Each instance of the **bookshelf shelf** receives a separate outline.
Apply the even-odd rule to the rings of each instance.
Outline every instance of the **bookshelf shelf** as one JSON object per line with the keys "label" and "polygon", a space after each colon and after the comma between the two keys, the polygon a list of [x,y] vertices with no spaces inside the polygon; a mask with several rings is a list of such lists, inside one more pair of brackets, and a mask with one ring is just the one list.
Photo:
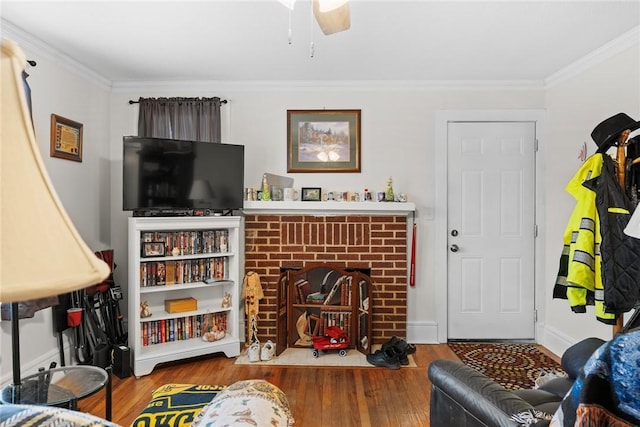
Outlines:
{"label": "bookshelf shelf", "polygon": [[[239,355],[243,332],[240,317],[240,269],[243,264],[241,255],[243,246],[243,221],[241,216],[223,217],[131,217],[128,224],[129,242],[129,344],[133,354],[133,372],[137,377],[149,374],[157,364],[223,351],[228,358]],[[168,313],[165,308],[165,300],[196,299],[187,306],[179,306],[180,312]],[[142,318],[142,303],[151,316]],[[177,301],[170,301],[167,309],[173,311],[173,305]]]}

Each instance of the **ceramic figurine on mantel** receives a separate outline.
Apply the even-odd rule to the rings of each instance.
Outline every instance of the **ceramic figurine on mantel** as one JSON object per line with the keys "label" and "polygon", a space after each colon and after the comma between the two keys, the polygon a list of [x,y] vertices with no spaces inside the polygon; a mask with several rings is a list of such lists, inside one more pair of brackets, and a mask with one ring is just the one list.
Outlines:
{"label": "ceramic figurine on mantel", "polygon": [[271,196],[266,174],[263,175],[262,184],[262,200],[265,201],[269,201],[271,200]]}
{"label": "ceramic figurine on mantel", "polygon": [[390,176],[387,182],[387,187],[385,195],[385,201],[389,202],[393,202],[394,200],[394,195],[392,183],[392,179]]}

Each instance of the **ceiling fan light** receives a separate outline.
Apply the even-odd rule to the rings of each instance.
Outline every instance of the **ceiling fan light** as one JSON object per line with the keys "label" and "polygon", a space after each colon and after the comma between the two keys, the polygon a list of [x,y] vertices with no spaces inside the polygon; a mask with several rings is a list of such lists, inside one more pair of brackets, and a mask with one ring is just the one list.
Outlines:
{"label": "ceiling fan light", "polygon": [[[342,5],[335,9],[325,12],[320,12],[320,5],[323,0],[313,0],[313,13],[319,26],[324,34],[328,35],[347,30],[350,28],[350,11],[348,2],[343,0],[341,1]],[[338,0],[332,0],[335,3],[340,1]]]}
{"label": "ceiling fan light", "polygon": [[327,12],[332,11],[341,7],[346,4],[349,0],[319,0],[319,11],[323,13]]}
{"label": "ceiling fan light", "polygon": [[292,10],[294,9],[294,5],[296,0],[278,0],[280,3],[289,9]]}

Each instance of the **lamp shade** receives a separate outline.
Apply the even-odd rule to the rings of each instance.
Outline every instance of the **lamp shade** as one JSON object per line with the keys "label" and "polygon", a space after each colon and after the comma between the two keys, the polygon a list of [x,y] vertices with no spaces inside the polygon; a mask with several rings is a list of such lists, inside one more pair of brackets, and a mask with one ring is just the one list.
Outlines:
{"label": "lamp shade", "polygon": [[106,279],[110,272],[109,267],[90,250],[78,233],[61,203],[46,171],[36,141],[24,91],[21,76],[26,64],[26,59],[21,49],[13,41],[2,40],[1,51],[0,155],[0,302],[14,302],[62,294],[98,283]]}

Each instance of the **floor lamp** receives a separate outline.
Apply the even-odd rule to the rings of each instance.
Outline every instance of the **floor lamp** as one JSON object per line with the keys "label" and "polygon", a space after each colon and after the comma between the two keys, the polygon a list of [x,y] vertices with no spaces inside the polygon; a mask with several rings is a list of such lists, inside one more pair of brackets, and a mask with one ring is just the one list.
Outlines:
{"label": "floor lamp", "polygon": [[101,282],[109,275],[110,270],[106,263],[97,258],[83,241],[61,203],[50,180],[40,154],[40,150],[36,142],[22,78],[26,63],[24,54],[17,44],[9,40],[2,40],[1,53],[1,73],[0,78],[2,92],[0,110],[0,302],[12,304],[12,327],[13,391],[19,395],[21,385],[18,310],[18,301],[22,301],[63,294]]}

